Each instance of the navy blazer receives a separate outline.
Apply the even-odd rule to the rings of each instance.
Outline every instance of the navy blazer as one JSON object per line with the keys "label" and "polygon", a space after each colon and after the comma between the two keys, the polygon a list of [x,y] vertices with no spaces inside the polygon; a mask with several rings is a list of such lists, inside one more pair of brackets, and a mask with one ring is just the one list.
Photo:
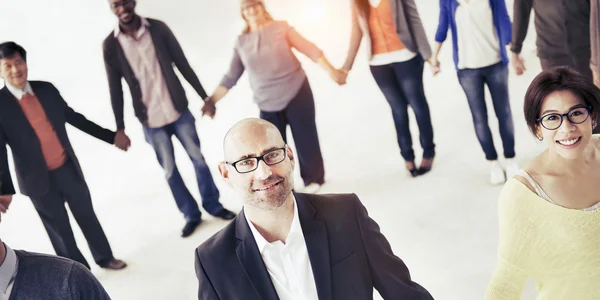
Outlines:
{"label": "navy blazer", "polygon": [[[47,194],[49,183],[49,172],[41,148],[40,141],[13,94],[5,86],[0,92],[0,195],[13,195],[15,191],[8,165],[6,144],[10,146],[13,156],[15,169],[21,193],[28,196],[38,197]],[[67,154],[68,159],[73,162],[79,175],[84,177],[66,131],[66,122],[87,133],[110,144],[114,143],[115,132],[105,129],[90,121],[69,107],[58,91],[51,83],[39,81],[29,81],[33,91],[37,97]]]}
{"label": "navy blazer", "polygon": [[[429,292],[412,280],[408,269],[402,260],[395,256],[388,242],[381,232],[376,222],[368,216],[367,211],[355,194],[322,195],[302,194],[294,194],[297,202],[299,218],[304,235],[318,294],[319,300],[373,299],[373,288],[377,289],[384,299],[417,300],[433,300]],[[243,210],[235,220],[196,249],[196,272],[199,282],[198,299],[205,300],[221,299],[226,300],[272,300],[278,297],[246,219]]]}

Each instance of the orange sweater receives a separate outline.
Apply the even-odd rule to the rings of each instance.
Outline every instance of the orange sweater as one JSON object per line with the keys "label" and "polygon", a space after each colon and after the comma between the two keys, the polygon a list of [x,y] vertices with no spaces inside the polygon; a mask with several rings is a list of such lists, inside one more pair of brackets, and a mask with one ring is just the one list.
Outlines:
{"label": "orange sweater", "polygon": [[19,103],[26,117],[33,128],[40,142],[42,152],[49,170],[55,170],[62,166],[66,160],[66,152],[48,118],[39,100],[36,96],[25,93]]}
{"label": "orange sweater", "polygon": [[382,0],[377,7],[370,7],[368,24],[369,28],[372,46],[372,55],[387,53],[402,50],[405,48],[396,31],[395,24],[392,15],[389,0]]}

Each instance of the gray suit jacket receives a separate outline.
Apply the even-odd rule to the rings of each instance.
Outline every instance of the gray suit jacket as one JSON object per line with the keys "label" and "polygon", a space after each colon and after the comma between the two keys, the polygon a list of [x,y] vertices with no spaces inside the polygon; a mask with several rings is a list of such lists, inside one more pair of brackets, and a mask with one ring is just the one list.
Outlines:
{"label": "gray suit jacket", "polygon": [[79,263],[65,258],[34,253],[30,253],[25,251],[15,250],[18,260],[18,269],[17,274],[9,300],[109,300],[111,299],[102,286],[89,270]]}
{"label": "gray suit jacket", "polygon": [[590,34],[591,56],[590,64],[593,72],[600,74],[600,0],[590,0],[591,5],[590,20]]}
{"label": "gray suit jacket", "polygon": [[[400,39],[407,49],[413,52],[419,53],[425,61],[432,55],[432,51],[418,12],[415,0],[390,0],[390,4],[392,12],[392,16],[395,22],[396,31]],[[352,67],[363,36],[370,42],[368,24],[356,5],[354,0],[352,0],[352,28],[351,39],[347,58],[344,67],[349,71]],[[370,51],[371,43],[367,41],[366,45],[369,58],[372,56]]]}
{"label": "gray suit jacket", "polygon": [[[373,298],[373,288],[377,289],[384,299],[413,300],[433,300],[429,292],[412,280],[408,269],[402,260],[395,256],[388,242],[381,232],[376,222],[368,216],[366,209],[355,194],[324,195],[294,194],[297,202],[298,213],[314,277],[319,300],[367,300]],[[196,271],[199,282],[198,300],[277,300],[278,296],[265,266],[253,235],[242,211],[229,225],[199,246],[196,251]]]}

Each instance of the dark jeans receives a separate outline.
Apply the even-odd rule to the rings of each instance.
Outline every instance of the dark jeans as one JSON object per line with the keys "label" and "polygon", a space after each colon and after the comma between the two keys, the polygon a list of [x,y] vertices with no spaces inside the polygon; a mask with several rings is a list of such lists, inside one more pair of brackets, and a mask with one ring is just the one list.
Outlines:
{"label": "dark jeans", "polygon": [[408,61],[379,66],[371,66],[371,71],[374,78],[391,107],[397,134],[397,138],[401,153],[405,161],[414,161],[415,157],[412,145],[412,138],[410,132],[409,125],[408,106],[410,106],[414,112],[420,132],[420,143],[423,149],[423,158],[433,158],[435,155],[435,145],[433,139],[433,129],[431,121],[430,112],[424,91],[422,78],[424,62],[420,55]]}
{"label": "dark jeans", "polygon": [[499,158],[494,145],[491,131],[488,122],[488,116],[485,98],[485,92],[484,87],[486,84],[490,92],[495,113],[498,119],[500,134],[503,143],[504,155],[507,158],[513,158],[515,154],[514,128],[508,93],[508,66],[499,63],[487,67],[472,69],[462,69],[457,72],[459,81],[466,95],[471,112],[477,137],[484,152],[487,160],[495,160]]}
{"label": "dark jeans", "polygon": [[176,165],[172,139],[173,134],[179,140],[189,156],[193,164],[201,197],[202,197],[203,207],[207,212],[214,215],[224,208],[219,201],[220,194],[213,180],[211,173],[201,152],[200,144],[195,125],[195,119],[189,110],[186,110],[176,122],[167,125],[159,128],[154,128],[144,127],[144,132],[146,140],[155,150],[157,158],[165,173],[166,178],[179,209],[184,215],[186,221],[199,221],[202,217],[197,203],[185,185]]}
{"label": "dark jeans", "polygon": [[289,124],[294,138],[301,175],[305,185],[313,183],[323,184],[325,180],[324,164],[321,152],[315,120],[315,106],[312,91],[308,80],[306,80],[295,97],[291,101],[286,108],[281,111],[273,112],[260,111],[260,118],[268,121],[272,123],[278,128],[284,139],[287,143],[286,131],[288,123]]}
{"label": "dark jeans", "polygon": [[590,67],[589,52],[586,57],[584,54],[582,59],[580,55],[574,55],[566,57],[540,58],[540,62],[543,70],[547,70],[559,66],[566,66],[571,68],[593,81],[593,74]]}
{"label": "dark jeans", "polygon": [[90,193],[84,178],[79,175],[73,162],[69,160],[61,167],[50,172],[49,192],[43,196],[30,198],[42,221],[57,255],[74,260],[84,265],[89,269],[89,265],[77,246],[64,202],[67,202],[70,210],[86,239],[95,261],[99,264],[113,258],[113,254],[106,236],[93,209]]}

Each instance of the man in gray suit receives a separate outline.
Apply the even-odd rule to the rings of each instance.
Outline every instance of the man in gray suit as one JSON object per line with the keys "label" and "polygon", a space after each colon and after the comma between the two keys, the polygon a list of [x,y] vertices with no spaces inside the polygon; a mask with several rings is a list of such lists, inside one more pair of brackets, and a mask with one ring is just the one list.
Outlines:
{"label": "man in gray suit", "polygon": [[395,255],[376,222],[368,216],[366,209],[355,194],[313,195],[292,192],[295,161],[294,153],[284,142],[279,130],[269,122],[258,119],[247,119],[238,123],[227,133],[224,143],[225,162],[219,165],[220,175],[239,195],[244,201],[244,209],[233,222],[196,249],[196,271],[199,282],[198,298],[203,300],[224,299],[228,300],[317,299],[325,300],[372,299],[374,287],[385,299],[428,300],[434,299],[422,286],[412,281],[409,271],[403,261]]}
{"label": "man in gray suit", "polygon": [[[72,260],[60,257],[34,253],[18,250],[13,250],[0,240],[0,300],[84,300],[110,300],[109,296],[99,282],[85,266]],[[0,204],[4,205],[2,200]]]}

